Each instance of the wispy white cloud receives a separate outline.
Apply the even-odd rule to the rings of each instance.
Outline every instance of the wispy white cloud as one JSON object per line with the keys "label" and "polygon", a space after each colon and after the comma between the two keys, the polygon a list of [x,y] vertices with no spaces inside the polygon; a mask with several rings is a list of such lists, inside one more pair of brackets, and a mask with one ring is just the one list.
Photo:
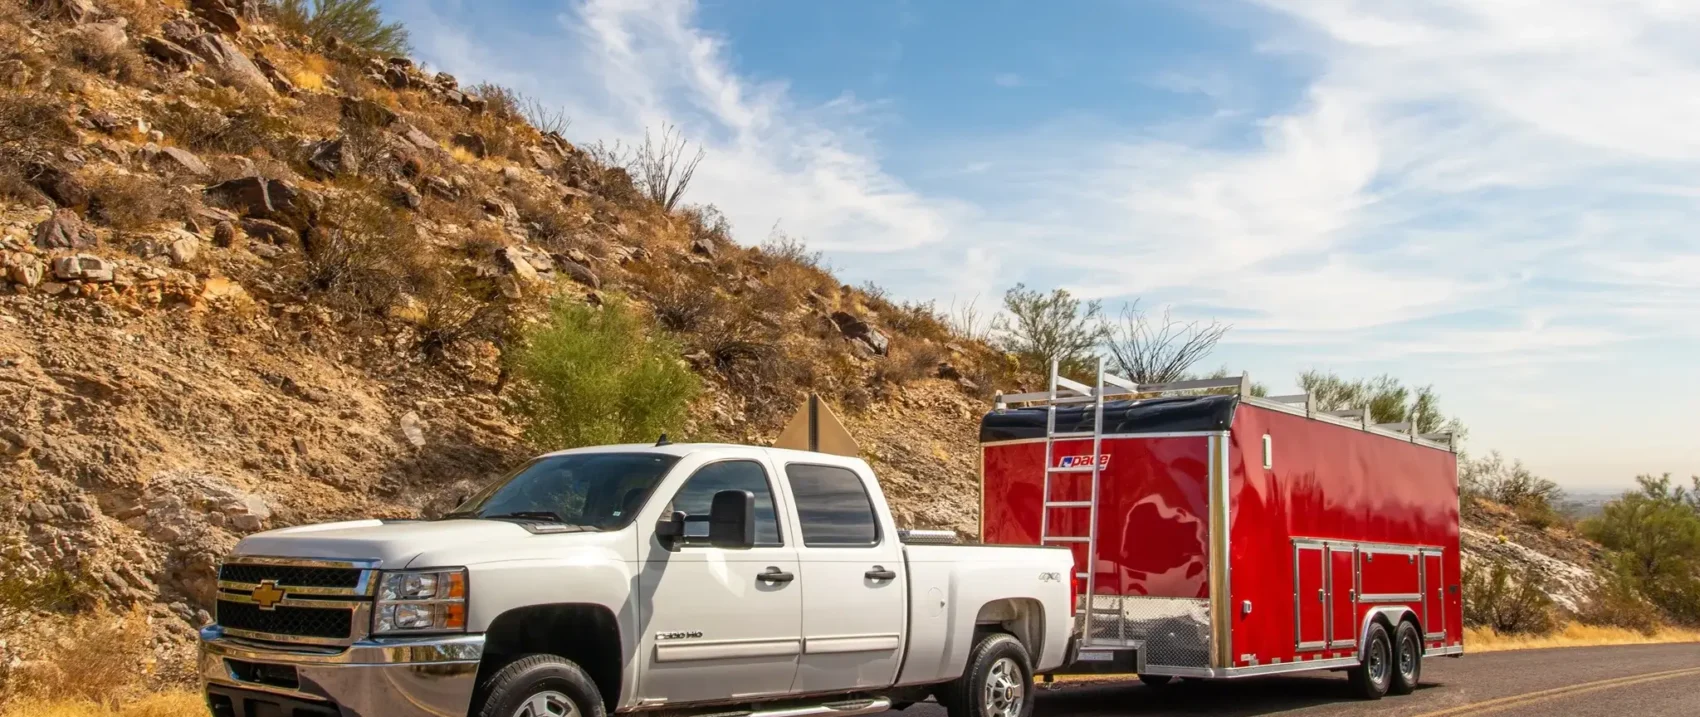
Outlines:
{"label": "wispy white cloud", "polygon": [[574,119],[573,136],[589,141],[639,141],[646,130],[670,122],[707,149],[710,158],[699,167],[689,199],[715,203],[747,239],[760,240],[776,222],[817,248],[839,253],[908,251],[940,242],[973,208],[961,202],[922,196],[881,168],[878,152],[864,131],[879,107],[848,94],[818,105],[797,102],[783,82],[755,80],[738,75],[728,63],[726,41],[698,27],[694,3],[665,0],[592,0],[565,5],[552,31],[515,32],[486,27],[483,34],[464,19],[477,11],[448,0],[430,0],[397,8],[398,15],[416,20],[416,45],[429,60],[455,73],[501,82],[568,109]]}

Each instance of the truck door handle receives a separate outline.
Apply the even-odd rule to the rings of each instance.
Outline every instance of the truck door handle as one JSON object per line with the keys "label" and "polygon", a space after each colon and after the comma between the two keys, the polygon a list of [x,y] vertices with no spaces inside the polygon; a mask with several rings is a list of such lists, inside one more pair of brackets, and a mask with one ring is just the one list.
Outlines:
{"label": "truck door handle", "polygon": [[782,583],[789,583],[795,579],[794,573],[783,571],[775,566],[769,566],[766,571],[758,575],[758,580],[763,582]]}
{"label": "truck door handle", "polygon": [[893,571],[886,569],[882,566],[877,565],[865,573],[865,577],[872,580],[883,581],[895,580],[897,574]]}

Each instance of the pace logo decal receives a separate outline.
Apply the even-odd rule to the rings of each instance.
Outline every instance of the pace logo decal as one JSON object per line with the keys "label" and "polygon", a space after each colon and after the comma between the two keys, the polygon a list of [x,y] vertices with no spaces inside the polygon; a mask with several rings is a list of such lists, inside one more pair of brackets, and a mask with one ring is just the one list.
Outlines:
{"label": "pace logo decal", "polygon": [[[1091,455],[1080,455],[1076,456],[1062,456],[1059,461],[1059,467],[1085,467],[1091,465],[1092,459]],[[1099,470],[1107,469],[1110,457],[1111,455],[1106,453],[1099,456]]]}

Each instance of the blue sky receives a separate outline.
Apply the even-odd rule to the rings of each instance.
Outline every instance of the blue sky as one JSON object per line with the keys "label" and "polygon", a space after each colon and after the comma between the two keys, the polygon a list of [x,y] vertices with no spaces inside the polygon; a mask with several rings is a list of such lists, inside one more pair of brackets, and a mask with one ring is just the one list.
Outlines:
{"label": "blue sky", "polygon": [[1318,368],[1361,377],[1385,372],[1438,389],[1445,408],[1470,426],[1469,452],[1503,451],[1572,489],[1619,488],[1641,472],[1699,473],[1700,249],[1700,8],[1666,0],[1407,0],[1256,0],[1111,2],[700,0],[386,0],[386,10],[409,25],[421,60],[469,81],[493,80],[563,108],[574,119],[569,138],[582,143],[641,138],[645,128],[671,121],[710,151],[688,199],[720,206],[744,243],[761,243],[774,227],[809,241],[849,283],[872,280],[902,298],[991,307],[1009,285],[1062,286],[1116,310],[1126,302],[1235,326],[1209,364],[1232,367],[1286,393],[1299,370]]}

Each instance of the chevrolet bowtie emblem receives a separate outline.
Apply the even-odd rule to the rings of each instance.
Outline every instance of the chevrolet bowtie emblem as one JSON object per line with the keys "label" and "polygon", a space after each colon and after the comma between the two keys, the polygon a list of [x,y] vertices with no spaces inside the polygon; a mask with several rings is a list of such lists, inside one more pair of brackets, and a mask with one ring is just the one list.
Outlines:
{"label": "chevrolet bowtie emblem", "polygon": [[253,601],[261,610],[273,610],[277,604],[283,601],[287,596],[285,592],[277,587],[276,581],[267,580],[259,583],[251,594]]}

